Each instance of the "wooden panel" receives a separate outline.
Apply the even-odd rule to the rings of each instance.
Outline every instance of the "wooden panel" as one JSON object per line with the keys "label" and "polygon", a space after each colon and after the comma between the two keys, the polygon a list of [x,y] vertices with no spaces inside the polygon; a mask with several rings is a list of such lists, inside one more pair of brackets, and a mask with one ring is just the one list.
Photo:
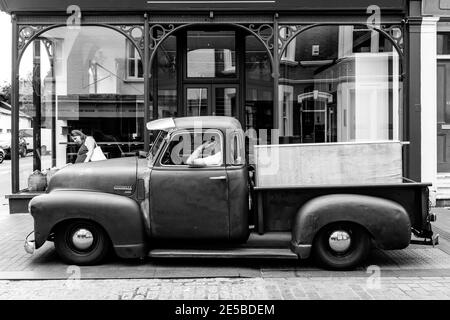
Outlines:
{"label": "wooden panel", "polygon": [[343,143],[274,145],[264,146],[255,146],[256,172],[256,187],[281,187],[315,185],[323,185],[387,183],[402,183],[402,146],[401,142],[387,142]]}

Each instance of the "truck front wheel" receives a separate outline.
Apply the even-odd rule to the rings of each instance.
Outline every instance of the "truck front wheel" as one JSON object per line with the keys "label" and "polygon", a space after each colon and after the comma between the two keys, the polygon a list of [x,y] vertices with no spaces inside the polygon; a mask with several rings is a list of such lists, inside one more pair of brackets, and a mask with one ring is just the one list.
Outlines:
{"label": "truck front wheel", "polygon": [[106,256],[110,248],[110,242],[108,237],[103,229],[93,222],[81,220],[66,222],[57,228],[54,241],[56,250],[61,259],[68,264],[83,265],[94,265],[100,263]]}
{"label": "truck front wheel", "polygon": [[342,270],[354,268],[366,258],[370,250],[371,246],[370,237],[366,231],[361,227],[357,225],[348,223],[342,224],[332,224],[321,229],[316,236],[313,245],[313,255],[317,262],[327,268],[337,270]]}

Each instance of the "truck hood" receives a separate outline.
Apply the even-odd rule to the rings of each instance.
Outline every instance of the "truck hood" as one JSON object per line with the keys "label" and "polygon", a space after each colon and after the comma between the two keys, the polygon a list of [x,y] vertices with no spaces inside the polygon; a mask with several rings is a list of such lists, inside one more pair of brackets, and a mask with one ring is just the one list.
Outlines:
{"label": "truck hood", "polygon": [[66,166],[51,177],[48,188],[48,192],[59,189],[72,189],[96,191],[111,193],[129,196],[135,192],[136,186],[137,157],[126,157],[101,161],[75,164]]}

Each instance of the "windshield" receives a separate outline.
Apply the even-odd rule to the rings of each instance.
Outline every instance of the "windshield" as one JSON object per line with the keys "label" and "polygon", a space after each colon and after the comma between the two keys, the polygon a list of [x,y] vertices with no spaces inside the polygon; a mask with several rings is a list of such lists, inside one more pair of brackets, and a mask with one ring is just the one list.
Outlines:
{"label": "windshield", "polygon": [[165,131],[160,131],[157,136],[153,143],[147,156],[147,158],[149,162],[149,166],[153,166],[153,164],[156,158],[156,156],[164,140],[167,135],[167,132]]}

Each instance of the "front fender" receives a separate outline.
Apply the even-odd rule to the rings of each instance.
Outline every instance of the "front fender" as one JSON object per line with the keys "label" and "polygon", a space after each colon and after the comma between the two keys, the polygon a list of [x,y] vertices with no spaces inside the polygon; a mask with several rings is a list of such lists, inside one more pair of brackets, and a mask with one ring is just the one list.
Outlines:
{"label": "front fender", "polygon": [[299,209],[296,215],[292,229],[292,243],[294,250],[305,259],[309,254],[309,249],[305,252],[304,248],[311,248],[315,236],[320,229],[326,225],[336,222],[349,222],[357,224],[365,228],[371,235],[378,246],[383,249],[403,249],[409,245],[411,237],[411,221],[405,209],[397,203],[392,201],[380,198],[362,195],[344,194],[335,194],[315,198],[309,201]]}
{"label": "front fender", "polygon": [[35,197],[30,201],[30,212],[34,219],[35,241],[36,249],[42,246],[56,225],[64,221],[72,219],[82,219],[91,220],[97,223],[103,227],[109,236],[117,254],[121,257],[134,257],[146,255],[146,245],[145,226],[138,203],[132,199],[122,196],[106,193],[76,190],[55,190],[55,191]]}

